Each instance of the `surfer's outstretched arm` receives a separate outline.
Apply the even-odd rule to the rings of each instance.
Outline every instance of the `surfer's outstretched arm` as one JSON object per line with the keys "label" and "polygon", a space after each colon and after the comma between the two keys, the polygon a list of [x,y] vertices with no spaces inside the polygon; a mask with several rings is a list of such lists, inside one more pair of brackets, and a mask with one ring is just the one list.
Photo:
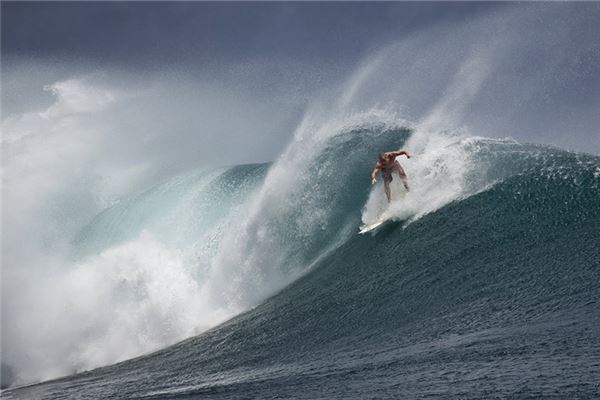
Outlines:
{"label": "surfer's outstretched arm", "polygon": [[378,161],[377,163],[371,174],[371,180],[372,184],[375,184],[376,182],[376,177],[377,173],[381,170],[381,165]]}
{"label": "surfer's outstretched arm", "polygon": [[407,151],[401,150],[399,151],[389,153],[395,157],[399,157],[398,156],[404,155],[408,158],[410,158],[411,157],[409,153]]}

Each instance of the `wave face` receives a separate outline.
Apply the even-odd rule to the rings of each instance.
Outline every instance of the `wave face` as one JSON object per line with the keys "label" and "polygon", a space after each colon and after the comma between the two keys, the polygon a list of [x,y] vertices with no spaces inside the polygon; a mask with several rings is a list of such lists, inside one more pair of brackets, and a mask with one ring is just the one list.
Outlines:
{"label": "wave face", "polygon": [[[76,238],[82,254],[133,237],[153,219],[146,211],[174,201],[180,205],[169,211],[178,224],[168,223],[170,241],[200,236],[195,254],[211,263],[194,271],[196,282],[211,282],[189,299],[204,302],[199,312],[216,312],[215,322],[245,308],[250,310],[202,334],[146,356],[58,380],[2,392],[8,398],[90,397],[95,398],[388,398],[445,397],[592,398],[600,395],[596,380],[600,373],[600,323],[598,318],[600,291],[600,157],[535,145],[524,145],[512,141],[446,136],[415,137],[407,124],[362,116],[358,120],[325,129],[328,133],[304,140],[301,134],[279,161],[271,165],[244,166],[174,180],[130,202],[123,202],[102,214]],[[374,235],[356,235],[360,223],[380,211],[381,187],[371,187],[368,174],[373,165],[372,153],[413,143],[425,143],[412,160],[402,161],[414,189],[386,212],[390,222]],[[132,231],[122,231],[116,220],[125,221]]]}

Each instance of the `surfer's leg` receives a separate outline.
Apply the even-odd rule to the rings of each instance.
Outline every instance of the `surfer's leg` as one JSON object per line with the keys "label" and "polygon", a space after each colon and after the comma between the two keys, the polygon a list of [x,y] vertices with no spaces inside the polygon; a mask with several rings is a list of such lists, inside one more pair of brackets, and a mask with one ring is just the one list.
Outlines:
{"label": "surfer's leg", "polygon": [[408,184],[406,179],[402,179],[402,181],[407,192],[410,191]]}
{"label": "surfer's leg", "polygon": [[387,199],[388,205],[391,201],[391,193],[389,183],[391,181],[385,180],[384,181],[384,189]]}
{"label": "surfer's leg", "polygon": [[403,179],[402,181],[405,188],[407,192],[410,191],[409,187],[407,183],[406,179]]}
{"label": "surfer's leg", "polygon": [[401,166],[397,160],[394,164],[395,169],[397,172],[406,190],[408,191],[410,190],[408,184],[408,182],[406,174]]}
{"label": "surfer's leg", "polygon": [[407,192],[410,190],[408,184],[407,178],[406,176],[402,176],[400,177],[403,184]]}

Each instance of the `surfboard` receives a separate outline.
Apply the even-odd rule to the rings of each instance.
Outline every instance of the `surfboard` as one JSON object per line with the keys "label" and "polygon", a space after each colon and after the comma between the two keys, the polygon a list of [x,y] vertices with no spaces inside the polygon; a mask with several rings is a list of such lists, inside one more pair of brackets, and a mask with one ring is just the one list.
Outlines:
{"label": "surfboard", "polygon": [[376,229],[383,225],[388,220],[380,219],[375,222],[374,223],[362,226],[359,231],[359,234],[363,234],[374,231]]}
{"label": "surfboard", "polygon": [[[372,232],[380,227],[391,219],[386,219],[381,217],[385,214],[382,213],[378,219],[375,222],[361,226],[358,234],[364,234]],[[394,199],[394,202],[402,200],[407,194],[407,192],[403,186],[400,190],[400,186],[396,182],[395,186],[391,186],[392,190],[392,195]]]}

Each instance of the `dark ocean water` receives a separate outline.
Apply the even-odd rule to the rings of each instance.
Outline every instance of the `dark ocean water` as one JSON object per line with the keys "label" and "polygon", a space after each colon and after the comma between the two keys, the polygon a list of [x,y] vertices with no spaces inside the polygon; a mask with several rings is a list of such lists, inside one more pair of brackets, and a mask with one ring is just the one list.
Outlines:
{"label": "dark ocean water", "polygon": [[[327,194],[316,198],[324,207],[331,206],[327,227],[313,234],[312,240],[285,251],[303,262],[309,262],[333,239],[342,237],[341,244],[321,258],[297,280],[256,307],[204,333],[154,353],[114,365],[31,386],[4,391],[1,397],[9,399],[370,399],[456,398],[465,399],[513,398],[600,399],[600,158],[532,145],[499,143],[477,148],[476,157],[495,166],[484,171],[492,184],[470,196],[463,196],[412,222],[391,221],[373,235],[343,237],[343,226],[359,227],[359,211],[370,189],[356,171],[364,171],[371,159],[353,160],[349,169],[339,175],[334,193],[341,193],[344,186],[353,188],[351,195]],[[265,177],[266,165],[231,168],[227,182],[238,185]],[[361,149],[360,135],[334,145]],[[281,226],[281,218],[292,218],[302,207],[269,222]],[[326,150],[318,163],[328,162]],[[281,235],[282,242],[298,237]]]}

